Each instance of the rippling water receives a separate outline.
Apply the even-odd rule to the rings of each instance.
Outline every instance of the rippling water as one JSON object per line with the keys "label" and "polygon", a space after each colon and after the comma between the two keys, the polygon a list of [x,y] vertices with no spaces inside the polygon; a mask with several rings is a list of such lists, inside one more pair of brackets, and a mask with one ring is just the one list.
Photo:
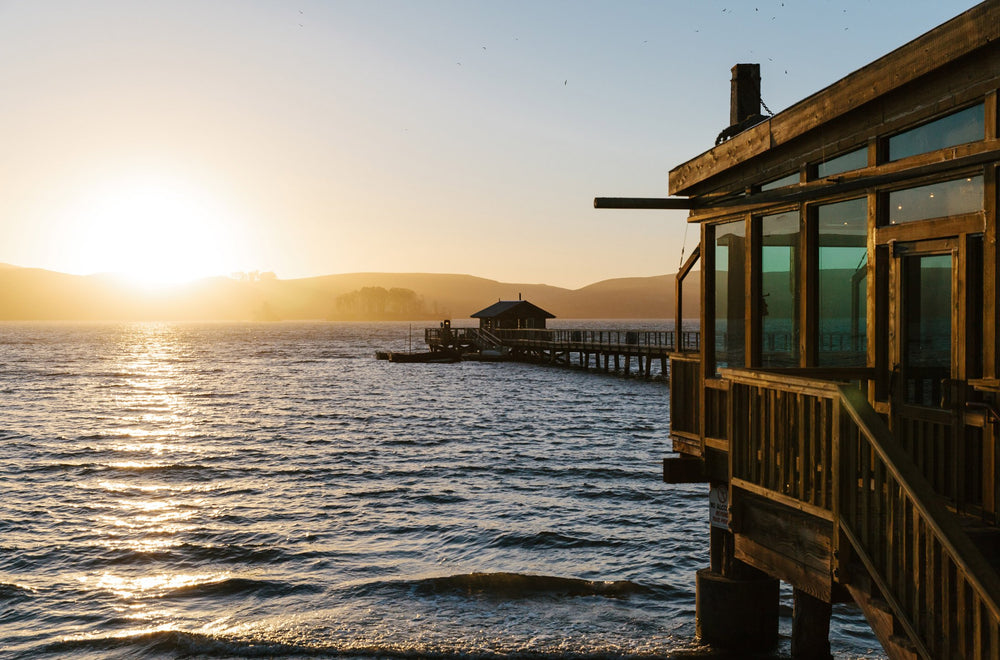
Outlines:
{"label": "rippling water", "polygon": [[[660,460],[668,447],[667,385],[567,369],[514,364],[400,365],[373,360],[373,350],[406,348],[407,324],[6,324],[0,324],[0,437],[5,457],[0,470],[0,651],[6,657],[246,657],[574,657],[711,655],[694,640],[694,570],[707,564],[707,498],[701,486],[665,486],[660,479]],[[859,614],[837,609],[833,642],[839,656],[882,656]],[[778,656],[787,653],[789,627],[787,593]]]}

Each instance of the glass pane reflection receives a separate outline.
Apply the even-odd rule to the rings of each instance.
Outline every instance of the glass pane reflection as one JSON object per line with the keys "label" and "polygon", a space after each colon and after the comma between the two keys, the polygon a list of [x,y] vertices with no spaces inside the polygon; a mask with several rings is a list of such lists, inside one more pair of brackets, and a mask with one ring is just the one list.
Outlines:
{"label": "glass pane reflection", "polygon": [[866,167],[868,163],[868,153],[867,146],[825,161],[818,164],[817,169],[817,174],[819,178],[831,176],[841,173]]}
{"label": "glass pane reflection", "polygon": [[985,109],[983,103],[946,116],[895,136],[889,139],[889,159],[896,160],[944,148],[981,140],[985,138]]}
{"label": "glass pane reflection", "polygon": [[745,366],[745,308],[746,298],[745,275],[745,225],[742,220],[717,226],[715,230],[715,280],[714,301],[715,323],[715,359],[717,368]]}
{"label": "glass pane reflection", "polygon": [[943,399],[950,375],[952,339],[951,332],[951,295],[952,255],[941,255],[908,257],[903,259],[904,355],[902,370],[904,381],[904,398],[907,403],[932,407],[944,406]]}
{"label": "glass pane reflection", "polygon": [[761,252],[761,297],[760,304],[761,326],[761,367],[793,367],[799,364],[799,297],[797,269],[799,238],[799,212],[789,212],[761,218],[762,239]]}
{"label": "glass pane reflection", "polygon": [[[864,366],[866,361],[867,293],[867,200],[862,198],[818,207],[817,212],[818,236],[818,365],[823,366]],[[845,282],[850,282],[850,287],[845,287]]]}
{"label": "glass pane reflection", "polygon": [[896,191],[889,193],[889,224],[896,224],[926,219],[945,217],[981,211],[984,207],[983,177],[979,175]]}

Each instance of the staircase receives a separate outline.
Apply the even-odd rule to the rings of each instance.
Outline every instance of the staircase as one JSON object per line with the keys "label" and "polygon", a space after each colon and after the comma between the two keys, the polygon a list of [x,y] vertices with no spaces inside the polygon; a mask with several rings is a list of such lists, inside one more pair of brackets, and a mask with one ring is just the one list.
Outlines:
{"label": "staircase", "polygon": [[[949,511],[857,388],[840,387],[843,416],[841,423],[841,463],[838,529],[850,556],[844,582],[865,614],[891,658],[1000,658],[1000,577],[962,525],[957,514]],[[986,533],[975,536],[984,546],[995,544],[997,535]]]}
{"label": "staircase", "polygon": [[[1000,539],[1000,528],[961,517],[934,488],[858,387],[785,374],[725,369],[722,376],[729,381],[729,445],[731,506],[737,506],[737,495],[751,507],[735,528],[738,554],[745,546],[749,561],[767,557],[766,552],[785,551],[790,560],[782,570],[810,572],[813,586],[823,579],[822,566],[827,565],[833,581],[826,580],[828,590],[845,588],[859,605],[890,658],[981,659],[1000,658]],[[748,513],[764,510],[744,493],[762,502],[770,501],[817,522],[816,529],[826,529],[825,543],[791,551],[792,538],[762,538],[759,529],[745,528]],[[825,546],[829,554],[818,560]]]}

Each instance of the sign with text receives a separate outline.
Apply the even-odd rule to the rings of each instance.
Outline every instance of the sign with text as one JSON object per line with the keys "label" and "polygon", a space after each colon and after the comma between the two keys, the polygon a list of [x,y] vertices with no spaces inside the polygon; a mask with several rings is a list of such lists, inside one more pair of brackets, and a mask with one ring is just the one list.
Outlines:
{"label": "sign with text", "polygon": [[710,514],[710,526],[729,530],[729,488],[727,484],[721,485],[713,485],[710,487],[709,500],[710,506],[709,510]]}

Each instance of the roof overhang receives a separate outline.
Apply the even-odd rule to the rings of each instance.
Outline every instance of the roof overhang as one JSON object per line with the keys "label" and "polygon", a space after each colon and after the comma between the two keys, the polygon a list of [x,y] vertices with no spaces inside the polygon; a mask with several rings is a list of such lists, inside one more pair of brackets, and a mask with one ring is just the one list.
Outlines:
{"label": "roof overhang", "polygon": [[737,135],[720,145],[674,168],[669,174],[669,194],[683,196],[697,194],[697,187],[720,173],[746,162],[773,148],[780,146],[885,94],[930,73],[949,62],[969,54],[1000,38],[1000,0],[987,0],[772,117]]}

